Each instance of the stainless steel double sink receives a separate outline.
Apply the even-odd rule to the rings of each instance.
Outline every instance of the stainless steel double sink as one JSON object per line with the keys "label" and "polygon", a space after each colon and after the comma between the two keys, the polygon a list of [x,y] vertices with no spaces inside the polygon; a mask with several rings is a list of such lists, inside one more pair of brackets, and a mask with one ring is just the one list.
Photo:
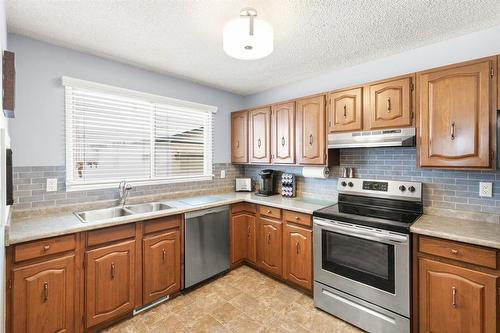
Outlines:
{"label": "stainless steel double sink", "polygon": [[80,221],[84,223],[88,222],[92,222],[109,219],[133,215],[140,214],[144,214],[148,213],[168,210],[176,208],[168,205],[168,204],[160,202],[154,202],[152,203],[147,203],[141,204],[129,205],[122,207],[114,207],[102,209],[83,211],[74,213]]}

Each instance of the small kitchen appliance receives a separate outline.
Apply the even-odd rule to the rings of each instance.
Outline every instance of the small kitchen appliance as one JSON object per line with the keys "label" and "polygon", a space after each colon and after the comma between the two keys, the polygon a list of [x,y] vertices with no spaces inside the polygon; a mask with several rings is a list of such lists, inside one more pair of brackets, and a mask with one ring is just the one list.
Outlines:
{"label": "small kitchen appliance", "polygon": [[283,197],[295,197],[296,186],[296,182],[295,175],[290,173],[283,173],[281,179],[282,188],[281,189],[281,193]]}
{"label": "small kitchen appliance", "polygon": [[410,227],[422,213],[422,184],[417,182],[376,180],[349,178],[339,178],[338,183],[338,204],[317,210],[313,214],[314,289],[314,300],[315,306],[359,327],[369,332],[410,333],[410,283],[411,269],[410,250]]}
{"label": "small kitchen appliance", "polygon": [[235,183],[235,191],[238,192],[250,192],[252,189],[251,182],[251,178],[236,178]]}
{"label": "small kitchen appliance", "polygon": [[261,196],[269,196],[275,194],[274,185],[274,170],[268,169],[264,169],[259,172],[259,188],[257,192],[254,194]]}

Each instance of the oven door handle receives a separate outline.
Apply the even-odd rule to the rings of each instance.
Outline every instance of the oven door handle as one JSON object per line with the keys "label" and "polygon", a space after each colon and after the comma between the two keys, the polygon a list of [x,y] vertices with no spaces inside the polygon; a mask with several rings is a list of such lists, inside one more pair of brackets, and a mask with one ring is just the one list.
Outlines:
{"label": "oven door handle", "polygon": [[409,240],[407,236],[403,236],[392,234],[382,234],[369,232],[364,230],[353,227],[347,227],[320,222],[316,220],[314,224],[328,230],[342,234],[371,240],[382,241],[393,243],[405,243]]}

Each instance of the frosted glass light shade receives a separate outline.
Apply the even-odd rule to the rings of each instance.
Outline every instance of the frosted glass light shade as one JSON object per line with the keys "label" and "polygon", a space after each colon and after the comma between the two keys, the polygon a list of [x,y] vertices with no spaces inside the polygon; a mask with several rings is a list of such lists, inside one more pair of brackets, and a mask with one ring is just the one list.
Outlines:
{"label": "frosted glass light shade", "polygon": [[272,53],[273,49],[273,29],[270,24],[257,18],[254,18],[254,22],[253,35],[250,34],[250,17],[239,17],[228,22],[225,26],[223,32],[223,50],[230,56],[238,59],[249,60],[257,59],[265,57]]}

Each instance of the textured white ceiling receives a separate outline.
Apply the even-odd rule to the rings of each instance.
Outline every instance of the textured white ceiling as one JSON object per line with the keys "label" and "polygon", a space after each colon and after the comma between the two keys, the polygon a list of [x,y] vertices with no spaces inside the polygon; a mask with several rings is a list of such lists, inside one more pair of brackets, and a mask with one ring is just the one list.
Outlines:
{"label": "textured white ceiling", "polygon": [[[198,0],[26,0],[7,0],[8,31],[67,47],[128,63],[158,72],[188,79],[243,95],[254,93],[330,71],[500,24],[500,0],[271,0]],[[225,23],[238,15],[240,8],[250,6],[257,9],[260,16],[272,24],[275,32],[275,50],[269,57],[254,61],[243,61],[230,58],[222,51],[222,30]]]}

